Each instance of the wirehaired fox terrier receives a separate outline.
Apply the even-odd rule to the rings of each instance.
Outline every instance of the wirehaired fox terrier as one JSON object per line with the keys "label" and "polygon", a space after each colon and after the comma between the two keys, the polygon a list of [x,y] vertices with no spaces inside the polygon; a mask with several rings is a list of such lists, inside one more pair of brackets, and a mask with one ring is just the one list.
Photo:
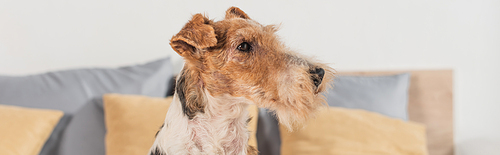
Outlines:
{"label": "wirehaired fox terrier", "polygon": [[174,97],[165,119],[164,124],[158,132],[154,143],[150,150],[150,155],[210,154],[235,155],[258,154],[257,149],[248,145],[249,135],[247,128],[248,115],[247,106],[251,104],[267,108],[273,111],[281,124],[291,130],[301,124],[315,111],[320,107],[325,105],[321,92],[325,91],[333,77],[333,69],[324,64],[316,62],[298,55],[285,46],[276,35],[277,27],[273,25],[262,25],[252,19],[244,12],[238,8],[232,7],[227,10],[224,20],[215,22],[200,14],[195,14],[179,33],[172,37],[170,44],[177,53],[185,59],[185,65],[176,80],[176,87]]}

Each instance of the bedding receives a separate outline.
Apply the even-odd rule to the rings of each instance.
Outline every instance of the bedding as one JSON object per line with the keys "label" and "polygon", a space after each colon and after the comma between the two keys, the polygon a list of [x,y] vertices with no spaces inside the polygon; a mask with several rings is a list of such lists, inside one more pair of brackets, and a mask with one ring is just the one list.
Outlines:
{"label": "bedding", "polygon": [[398,118],[404,120],[408,120],[408,98],[410,82],[410,73],[404,73],[402,74],[379,76],[355,76],[339,75],[334,81],[334,87],[325,94],[328,105],[334,107],[341,107],[355,109],[362,109],[382,114],[394,118]]}
{"label": "bedding", "polygon": [[4,105],[0,105],[0,155],[38,155],[44,144],[61,117],[62,117],[64,112],[57,110],[38,109]]}
{"label": "bedding", "polygon": [[398,119],[391,118],[380,114],[363,110],[332,107],[323,109],[317,114],[316,118],[310,120],[306,123],[304,128],[291,132],[284,127],[280,126],[282,140],[281,155],[303,155],[320,154],[324,155],[329,154],[356,155],[386,155],[390,154],[399,155],[427,155],[425,127],[418,123],[408,122]]}
{"label": "bedding", "polygon": [[[106,133],[104,119],[102,95],[106,93],[114,93],[133,94],[144,95],[154,97],[164,97],[167,88],[169,87],[166,79],[168,79],[172,76],[172,70],[169,57],[142,65],[142,67],[129,67],[121,68],[125,73],[114,74],[115,75],[104,79],[112,80],[109,83],[121,86],[113,90],[109,90],[90,100],[81,108],[75,113],[72,120],[68,125],[62,136],[60,145],[58,151],[60,155],[105,155],[105,142],[104,138]],[[114,75],[109,72],[108,75]]]}
{"label": "bedding", "polygon": [[[22,76],[0,76],[0,104],[37,108],[54,109],[63,111],[65,114],[55,128],[43,148],[40,154],[45,155],[72,154],[72,155],[85,154],[99,155],[104,153],[104,138],[104,125],[102,111],[95,107],[99,97],[106,93],[118,93],[137,94],[160,97],[165,95],[168,85],[167,81],[172,75],[172,66],[170,62],[170,58],[164,58],[149,63],[113,69],[98,68],[86,69],[79,69],[51,72],[36,75]],[[102,147],[93,147],[100,146],[101,143]]]}
{"label": "bedding", "polygon": [[[158,60],[155,65],[148,64],[114,69],[82,69],[54,72],[36,75],[14,77],[10,76],[0,76],[0,104],[13,105],[19,105],[24,107],[58,109],[65,112],[44,146],[40,154],[47,154],[54,155],[63,154],[59,149],[61,134],[69,122],[73,121],[71,134],[74,140],[66,141],[61,145],[73,145],[77,149],[67,149],[66,154],[93,154],[97,155],[105,153],[104,137],[106,132],[104,120],[103,103],[100,92],[123,92],[129,94],[141,94],[149,96],[164,96],[165,92],[159,92],[145,91],[151,89],[166,89],[169,85],[161,76],[170,76],[165,79],[171,79],[171,70],[164,61]],[[433,70],[431,71],[411,71],[411,84],[409,92],[408,119],[414,121],[426,124],[427,146],[430,155],[453,155],[453,100],[452,77],[454,73],[450,70]],[[281,140],[278,123],[266,109],[260,109],[258,120],[258,142],[260,154],[280,154]],[[402,72],[391,71],[393,72],[344,72],[339,74],[338,78],[350,76],[364,75],[369,77],[375,75],[393,76]],[[119,78],[118,83],[112,84],[110,79]],[[165,84],[153,85],[144,83],[157,83],[165,82]],[[129,84],[134,84],[133,88],[128,88]],[[148,71],[141,71],[137,68],[143,68]],[[95,83],[104,87],[95,87]],[[130,89],[139,90],[131,93]],[[98,76],[91,74],[100,74]],[[88,92],[97,92],[85,94]]]}
{"label": "bedding", "polygon": [[[415,70],[411,72],[411,84],[409,92],[409,102],[408,106],[409,114],[409,120],[421,123],[426,125],[427,140],[428,150],[430,155],[454,155],[454,149],[453,110],[453,70]],[[375,75],[393,75],[402,72],[400,71],[386,71],[368,72],[342,72],[341,75],[362,75],[366,76]]]}

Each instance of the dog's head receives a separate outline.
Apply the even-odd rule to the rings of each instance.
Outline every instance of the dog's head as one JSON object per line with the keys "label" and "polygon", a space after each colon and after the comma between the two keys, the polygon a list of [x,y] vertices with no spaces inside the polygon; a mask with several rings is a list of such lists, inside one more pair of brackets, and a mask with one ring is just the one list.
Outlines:
{"label": "dog's head", "polygon": [[200,14],[195,14],[189,22],[171,40],[171,45],[174,50],[185,59],[186,63],[177,81],[177,87],[176,91],[183,106],[184,113],[191,119],[195,117],[197,113],[204,112],[206,105],[205,95],[217,96],[228,95],[236,97],[243,97],[260,107],[265,107],[275,111],[280,123],[291,129],[294,124],[302,122],[313,112],[323,105],[324,99],[320,93],[326,90],[333,78],[333,69],[325,65],[299,55],[285,46],[276,34],[277,28],[273,25],[262,25],[252,19],[244,12],[238,8],[232,7],[226,11],[225,19],[215,22]]}

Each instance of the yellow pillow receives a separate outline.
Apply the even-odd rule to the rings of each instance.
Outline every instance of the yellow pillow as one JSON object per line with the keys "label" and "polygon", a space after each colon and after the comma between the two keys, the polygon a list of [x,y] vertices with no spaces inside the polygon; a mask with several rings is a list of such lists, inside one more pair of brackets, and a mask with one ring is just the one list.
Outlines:
{"label": "yellow pillow", "polygon": [[63,112],[55,110],[47,110],[27,108],[14,106],[0,105],[0,155],[38,155],[44,144],[63,115]]}
{"label": "yellow pillow", "polygon": [[326,155],[330,154],[335,155],[364,155],[368,154],[373,155],[423,155],[427,154],[425,128],[423,125],[391,118],[375,113],[362,110],[358,110],[339,108],[325,108],[320,111],[315,118],[306,123],[304,128],[290,133],[284,126],[280,126],[282,145],[281,149],[282,155],[304,155],[317,154]]}
{"label": "yellow pillow", "polygon": [[[128,155],[147,154],[155,139],[155,135],[163,123],[170,104],[172,102],[172,98],[154,98],[142,96],[126,95],[112,94],[108,94],[103,97],[104,102],[105,120],[107,131],[105,142],[107,155]],[[249,144],[256,147],[256,139],[255,135],[257,127],[258,108],[252,105],[249,109],[250,110],[250,114],[253,118],[249,124],[249,128],[252,136],[250,137]]]}

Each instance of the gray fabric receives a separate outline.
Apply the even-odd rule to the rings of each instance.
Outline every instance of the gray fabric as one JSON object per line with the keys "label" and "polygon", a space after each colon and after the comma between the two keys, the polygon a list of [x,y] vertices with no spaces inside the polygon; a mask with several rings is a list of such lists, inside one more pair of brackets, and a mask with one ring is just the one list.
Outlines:
{"label": "gray fabric", "polygon": [[39,154],[42,155],[57,155],[57,150],[60,144],[62,134],[71,120],[72,116],[72,114],[65,113],[63,117],[61,118],[59,122],[53,130],[48,140],[47,140]]}
{"label": "gray fabric", "polygon": [[[326,92],[325,93],[327,101],[330,106],[342,107],[347,108],[362,109],[383,114],[392,117],[407,120],[408,116],[407,108],[408,104],[408,94],[410,79],[410,74],[408,73],[389,76],[337,76],[334,81],[334,87]],[[265,109],[259,109],[257,136],[258,148],[261,155],[280,155],[281,141],[278,122],[274,116]]]}
{"label": "gray fabric", "polygon": [[261,155],[280,155],[281,140],[278,125],[278,121],[273,115],[270,111],[264,108],[259,108],[259,112],[258,121],[257,131],[256,135],[257,139],[258,149]]}
{"label": "gray fabric", "polygon": [[105,155],[105,136],[106,132],[104,119],[104,115],[102,105],[102,96],[97,98],[93,99],[83,106],[79,111],[75,113],[73,118],[70,123],[67,127],[63,134],[60,147],[58,154],[61,155]]}
{"label": "gray fabric", "polygon": [[408,120],[408,113],[407,109],[408,103],[408,95],[410,74],[408,73],[389,76],[340,76],[335,79],[334,85],[334,89],[329,90],[325,96],[330,106],[357,109],[362,109],[382,114],[387,116],[404,120]]}
{"label": "gray fabric", "polygon": [[[78,154],[75,152],[87,152],[90,150],[102,150],[103,153],[104,146],[97,148],[88,147],[86,140],[92,139],[84,137],[79,139],[77,143],[73,143],[73,136],[79,135],[69,135],[69,133],[76,133],[71,130],[64,134],[65,137],[60,137],[68,124],[75,124],[74,120],[85,120],[83,115],[93,115],[97,113],[84,112],[91,106],[92,99],[99,97],[106,93],[114,93],[137,94],[159,97],[164,96],[168,87],[167,80],[173,76],[169,57],[155,61],[141,65],[126,67],[115,69],[81,69],[64,71],[52,72],[37,75],[23,76],[18,77],[10,76],[0,76],[0,104],[12,105],[36,108],[41,108],[63,110],[65,114],[52,133],[41,152],[40,155],[57,155],[59,149],[72,152],[65,152],[69,155]],[[65,148],[58,148],[58,146],[64,146]],[[73,114],[77,114],[71,120]],[[104,135],[100,135],[102,140]],[[63,142],[59,143],[62,138]],[[98,135],[100,133],[92,133]],[[89,128],[89,131],[94,130]]]}

